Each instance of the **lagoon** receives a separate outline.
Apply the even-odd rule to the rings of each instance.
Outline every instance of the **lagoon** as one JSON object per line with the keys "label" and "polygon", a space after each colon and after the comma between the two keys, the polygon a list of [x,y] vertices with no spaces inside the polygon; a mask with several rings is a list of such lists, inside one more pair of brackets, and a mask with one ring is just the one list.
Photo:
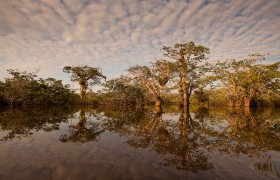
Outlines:
{"label": "lagoon", "polygon": [[47,108],[24,110],[1,110],[0,115],[0,179],[176,179],[203,179],[207,178],[214,179],[280,179],[280,109],[267,108],[263,109],[235,109],[224,107],[211,107],[207,109],[192,108],[188,109],[180,109],[175,106],[161,108],[148,108],[144,110],[132,109],[93,108],[89,107],[67,108]]}

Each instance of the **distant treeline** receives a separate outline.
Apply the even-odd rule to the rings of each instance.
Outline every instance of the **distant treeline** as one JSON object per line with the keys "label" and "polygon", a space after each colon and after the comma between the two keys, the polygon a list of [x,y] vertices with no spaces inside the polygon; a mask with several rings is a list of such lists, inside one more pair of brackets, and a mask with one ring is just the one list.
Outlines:
{"label": "distant treeline", "polygon": [[[128,74],[106,81],[106,76],[102,74],[102,70],[98,67],[82,66],[64,66],[63,71],[71,74],[71,81],[80,83],[80,96],[76,95],[69,87],[69,85],[63,85],[61,81],[53,78],[43,79],[37,79],[35,74],[13,70],[7,70],[13,78],[7,78],[4,82],[0,82],[0,100],[2,105],[9,105],[10,107],[19,106],[56,105],[79,104],[97,104],[105,106],[125,107],[130,106],[143,106],[151,104],[158,106],[165,104],[176,104],[184,106],[189,106],[191,102],[200,106],[219,105],[224,105],[236,107],[263,106],[280,106],[280,62],[269,64],[264,64],[265,55],[261,54],[252,54],[243,60],[229,59],[212,64],[207,62],[208,59],[206,55],[210,53],[209,48],[197,45],[193,41],[183,44],[176,43],[173,47],[163,47],[164,55],[167,59],[158,59],[145,66],[136,65],[127,69]],[[86,91],[92,86],[97,84],[101,84],[104,88],[96,93]]]}

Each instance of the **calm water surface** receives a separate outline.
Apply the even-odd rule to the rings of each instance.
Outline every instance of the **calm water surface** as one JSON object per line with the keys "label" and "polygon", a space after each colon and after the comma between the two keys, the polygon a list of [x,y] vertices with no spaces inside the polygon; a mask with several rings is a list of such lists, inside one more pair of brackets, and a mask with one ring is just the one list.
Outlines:
{"label": "calm water surface", "polygon": [[133,109],[127,109],[123,110],[83,108],[77,109],[64,108],[25,110],[1,110],[0,115],[0,179],[176,179],[203,179],[207,178],[216,179],[280,179],[280,109],[237,109],[221,108],[197,109],[179,109],[175,106],[161,109],[148,109],[144,111]]}

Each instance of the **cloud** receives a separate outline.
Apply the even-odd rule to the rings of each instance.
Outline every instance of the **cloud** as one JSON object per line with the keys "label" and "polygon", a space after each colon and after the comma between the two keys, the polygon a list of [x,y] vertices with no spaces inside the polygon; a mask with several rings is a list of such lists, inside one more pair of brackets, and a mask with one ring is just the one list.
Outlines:
{"label": "cloud", "polygon": [[4,72],[7,68],[27,70],[31,71],[40,70],[38,75],[47,76],[53,76],[57,78],[68,79],[60,70],[66,65],[86,64],[101,67],[109,78],[117,76],[130,66],[137,64],[144,64],[152,61],[162,56],[160,49],[163,45],[170,46],[177,42],[182,43],[192,41],[210,48],[211,52],[210,61],[229,58],[242,58],[248,54],[257,52],[264,53],[270,53],[274,60],[280,60],[280,34],[279,30],[280,24],[280,1],[252,1],[242,0],[238,1],[212,1],[200,0],[190,1],[176,0],[172,1],[158,0],[151,1],[143,0],[117,0],[113,1],[105,0],[83,0],[79,1],[73,0],[62,1],[58,0],[47,0],[35,1],[29,0],[19,1],[1,1],[0,8],[0,73],[0,80],[8,75]]}

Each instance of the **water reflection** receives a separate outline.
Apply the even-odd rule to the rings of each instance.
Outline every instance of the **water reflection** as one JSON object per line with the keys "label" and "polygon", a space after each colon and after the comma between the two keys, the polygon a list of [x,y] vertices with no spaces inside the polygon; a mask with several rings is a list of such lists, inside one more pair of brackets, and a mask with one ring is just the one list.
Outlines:
{"label": "water reflection", "polygon": [[211,143],[213,143],[218,147],[220,151],[234,155],[238,155],[241,153],[246,154],[252,156],[259,156],[263,154],[261,152],[269,150],[280,150],[279,131],[280,133],[279,124],[280,126],[279,116],[274,116],[274,113],[271,113],[269,117],[266,111],[258,112],[256,115],[256,111],[251,112],[249,108],[245,109],[231,108],[225,113],[221,113],[218,111],[212,111],[210,116],[207,118],[207,122],[204,127],[206,133],[210,136],[215,137],[215,140]]}
{"label": "water reflection", "polygon": [[85,108],[81,108],[79,116],[79,120],[77,124],[75,125],[69,125],[69,132],[68,136],[67,134],[62,135],[59,139],[61,142],[81,142],[83,143],[91,141],[97,141],[101,133],[105,131],[104,129],[100,129],[100,123],[94,122],[91,121],[87,122],[86,115],[86,110]]}
{"label": "water reflection", "polygon": [[264,173],[271,174],[275,175],[276,177],[280,178],[280,174],[277,169],[276,165],[273,164],[269,162],[257,162],[259,163],[255,163],[254,166],[256,170]]}
{"label": "water reflection", "polygon": [[[213,168],[213,164],[208,162],[209,156],[205,155],[200,149],[201,147],[205,147],[206,141],[205,143],[205,138],[200,137],[199,133],[194,128],[194,123],[190,115],[189,108],[183,108],[177,124],[167,121],[163,121],[162,116],[162,108],[156,108],[153,113],[145,113],[146,118],[141,121],[135,122],[135,124],[130,124],[129,128],[125,128],[127,129],[126,134],[129,134],[129,137],[126,143],[133,147],[138,148],[148,148],[156,152],[161,155],[164,155],[164,160],[163,165],[176,167],[177,169],[181,169],[193,172],[197,172],[199,170],[205,170]],[[114,126],[109,128],[118,132],[118,126],[113,125],[119,124],[115,122],[121,121],[121,119],[115,118],[110,118],[109,121],[113,121],[114,123],[106,123],[108,124]]]}
{"label": "water reflection", "polygon": [[[204,108],[200,109],[192,110],[186,107],[181,109],[175,109],[159,108],[143,110],[144,109],[95,109],[83,107],[78,109],[65,108],[61,109],[25,110],[26,111],[15,110],[11,110],[0,112],[0,137],[3,144],[18,139],[23,139],[35,135],[38,131],[42,131],[46,133],[53,131],[59,132],[53,134],[55,140],[48,143],[57,145],[57,140],[64,146],[68,146],[72,155],[75,154],[79,158],[80,146],[75,148],[79,151],[71,152],[71,147],[83,142],[85,149],[92,149],[92,141],[97,149],[102,141],[110,141],[103,144],[108,144],[107,151],[112,148],[111,152],[118,152],[117,147],[110,144],[118,139],[117,146],[125,146],[126,152],[145,151],[160,157],[160,161],[156,161],[160,167],[180,170],[185,173],[188,172],[195,173],[215,171],[222,173],[225,170],[216,168],[220,160],[226,165],[230,167],[231,163],[228,159],[241,159],[245,167],[250,164],[255,173],[269,174],[269,177],[279,177],[280,125],[280,113],[275,109],[264,109],[212,108],[208,109]],[[103,157],[108,157],[112,159],[113,153],[107,155],[105,151],[102,157],[94,156],[96,161],[111,164]],[[61,151],[54,150],[50,152],[58,153],[53,156],[58,158]],[[278,159],[273,159],[271,152],[277,155]],[[126,164],[131,163],[122,161],[124,164],[121,168],[126,168]],[[149,157],[148,161],[154,161],[153,157]],[[234,168],[230,170],[234,175]],[[26,155],[34,156],[32,153]],[[136,155],[131,157],[137,159]]]}
{"label": "water reflection", "polygon": [[73,115],[78,109],[65,107],[63,108],[50,108],[52,109],[44,108],[37,109],[15,110],[9,110],[0,112],[0,131],[4,132],[2,136],[0,136],[1,141],[10,140],[14,138],[21,138],[30,136],[36,131],[42,130],[46,132],[55,130],[59,130],[59,125],[63,122],[67,122],[69,118],[73,117]]}
{"label": "water reflection", "polygon": [[[114,113],[106,114],[105,123],[105,128],[128,136],[126,143],[135,148],[146,148],[165,156],[163,166],[172,166],[181,169],[193,172],[210,169],[214,167],[213,163],[209,162],[210,157],[209,153],[216,151],[223,155],[238,156],[242,154],[256,158],[265,157],[268,161],[271,157],[263,152],[269,150],[274,150],[279,151],[280,142],[279,139],[279,116],[273,116],[269,118],[267,110],[257,114],[250,111],[250,109],[217,109],[213,111],[209,111],[205,108],[199,109],[191,115],[189,108],[186,107],[181,110],[177,123],[162,119],[162,109],[158,108],[151,112],[141,113],[142,118],[137,118],[138,120],[126,118],[125,120],[121,117],[115,115]],[[135,117],[128,115],[125,111],[121,114],[126,114],[125,117]]]}

